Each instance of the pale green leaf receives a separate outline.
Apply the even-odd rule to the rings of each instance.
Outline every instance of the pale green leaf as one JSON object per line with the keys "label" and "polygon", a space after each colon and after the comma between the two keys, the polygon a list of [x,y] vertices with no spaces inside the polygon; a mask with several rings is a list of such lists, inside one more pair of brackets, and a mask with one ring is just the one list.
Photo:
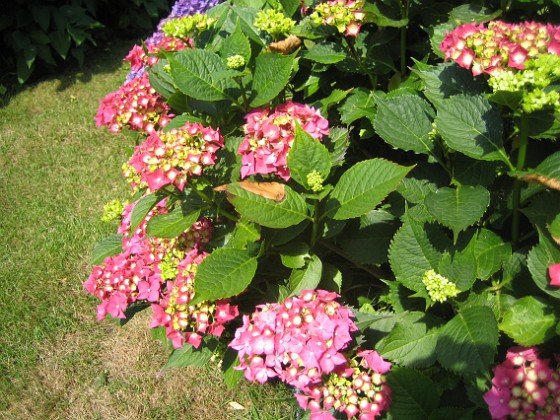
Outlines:
{"label": "pale green leaf", "polygon": [[505,311],[500,327],[505,333],[517,343],[523,346],[530,346],[542,344],[552,338],[555,334],[555,329],[558,319],[554,312],[554,306],[542,299],[531,296],[527,296],[518,300],[510,307]]}
{"label": "pale green leaf", "polygon": [[250,283],[254,276],[257,268],[257,259],[248,254],[245,250],[226,247],[217,249],[204,259],[198,267],[195,279],[195,294],[191,304],[195,304],[204,301],[213,301],[234,296],[244,291]]}
{"label": "pale green leaf", "polygon": [[185,209],[178,207],[169,213],[156,215],[149,220],[146,229],[146,231],[149,236],[153,236],[161,238],[175,238],[184,232],[189,228],[197,221],[201,211],[200,209],[193,209],[185,211]]}

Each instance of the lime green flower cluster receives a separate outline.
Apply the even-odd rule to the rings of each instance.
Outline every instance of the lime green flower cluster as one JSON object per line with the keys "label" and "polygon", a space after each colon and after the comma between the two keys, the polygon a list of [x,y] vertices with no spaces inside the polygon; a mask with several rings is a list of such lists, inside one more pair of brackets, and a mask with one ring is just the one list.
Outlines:
{"label": "lime green flower cluster", "polygon": [[362,11],[363,2],[354,0],[332,0],[317,5],[310,17],[315,24],[333,26],[341,33],[345,33],[346,36],[357,36],[360,30],[361,23],[363,22],[365,15]]}
{"label": "lime green flower cluster", "polygon": [[440,302],[445,302],[448,298],[457,296],[460,291],[457,289],[456,285],[443,276],[438,274],[434,270],[430,270],[426,272],[425,271],[422,281],[426,288],[430,297],[433,301]]}
{"label": "lime green flower cluster", "polygon": [[184,251],[174,247],[171,247],[168,251],[163,257],[160,263],[161,274],[161,278],[163,281],[168,280],[172,280],[176,278],[179,273],[178,265],[185,257],[185,253]]}
{"label": "lime green flower cluster", "polygon": [[246,64],[245,61],[244,57],[238,54],[227,57],[227,60],[226,65],[228,69],[236,69],[242,67]]}
{"label": "lime green flower cluster", "polygon": [[275,37],[278,35],[287,35],[294,27],[296,22],[293,20],[287,17],[281,12],[271,9],[258,12],[254,22],[254,26],[259,29],[270,34],[271,36]]}
{"label": "lime green flower cluster", "polygon": [[494,92],[500,91],[517,92],[522,92],[523,96],[520,104],[522,109],[525,113],[529,113],[537,111],[547,107],[553,107],[560,111],[560,94],[557,90],[545,89],[552,83],[560,79],[560,56],[553,54],[541,54],[536,57],[525,61],[525,69],[516,71],[508,69],[494,72],[490,77],[488,82]]}
{"label": "lime green flower cluster", "polygon": [[174,19],[169,21],[164,24],[162,29],[166,36],[186,39],[187,38],[191,38],[200,33],[210,28],[216,20],[216,19],[209,17],[205,14],[196,13],[196,14]]}
{"label": "lime green flower cluster", "polygon": [[319,192],[323,190],[324,188],[323,184],[324,180],[323,178],[318,171],[314,170],[313,171],[307,174],[307,183],[310,187],[313,192]]}
{"label": "lime green flower cluster", "polygon": [[118,200],[113,200],[104,205],[103,214],[101,218],[102,222],[110,222],[119,219],[124,210],[125,204]]}

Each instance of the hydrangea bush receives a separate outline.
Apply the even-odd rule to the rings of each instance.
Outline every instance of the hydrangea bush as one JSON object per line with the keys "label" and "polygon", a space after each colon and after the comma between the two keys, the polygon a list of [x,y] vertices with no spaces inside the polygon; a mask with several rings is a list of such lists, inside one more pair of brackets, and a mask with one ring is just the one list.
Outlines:
{"label": "hydrangea bush", "polygon": [[151,310],[153,335],[174,349],[164,368],[203,364],[218,358],[230,388],[244,378],[253,382],[281,381],[294,388],[295,400],[310,419],[560,418],[560,371],[556,354],[560,338],[560,149],[560,27],[557,1],[480,2],[456,6],[440,1],[369,1],[229,0],[225,2],[178,2],[153,36],[127,54],[132,69],[124,85],[101,101],[96,122],[114,132],[127,131],[136,139],[134,151],[122,170],[133,191],[127,203],[108,202],[103,220],[118,220],[117,233],[96,245],[86,289],[99,299],[98,320],[108,316],[124,322],[141,310]]}

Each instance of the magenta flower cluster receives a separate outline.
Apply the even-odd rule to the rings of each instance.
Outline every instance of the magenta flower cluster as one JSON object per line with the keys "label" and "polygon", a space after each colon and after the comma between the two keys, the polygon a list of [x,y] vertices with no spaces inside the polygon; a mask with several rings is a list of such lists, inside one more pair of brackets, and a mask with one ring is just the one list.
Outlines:
{"label": "magenta flower cluster", "polygon": [[453,60],[466,69],[471,69],[474,76],[484,73],[492,74],[505,68],[518,69],[524,69],[524,63],[527,59],[534,58],[540,54],[555,54],[560,55],[560,26],[530,22],[515,24],[508,23],[501,21],[491,21],[488,25],[472,23],[462,25],[447,33],[440,46],[440,50],[445,53],[445,60]]}
{"label": "magenta flower cluster", "polygon": [[[131,215],[134,204],[128,205],[124,211],[121,225],[117,232],[122,235],[123,252],[111,257],[106,257],[103,263],[94,267],[84,286],[88,292],[98,297],[102,302],[98,305],[97,318],[101,321],[108,314],[115,318],[126,318],[125,312],[128,306],[138,301],[151,302],[153,311],[152,326],[165,326],[169,338],[175,347],[179,347],[188,342],[195,346],[201,345],[202,335],[207,333],[220,336],[224,328],[223,324],[238,316],[237,307],[229,305],[228,301],[203,302],[195,306],[189,305],[194,293],[194,276],[198,265],[207,254],[202,250],[210,239],[213,227],[208,219],[202,218],[177,238],[165,239],[148,236],[146,232],[147,223],[154,215],[168,213],[163,199],[147,215],[134,231],[130,232]],[[174,281],[164,281],[173,277]]]}
{"label": "magenta flower cluster", "polygon": [[276,174],[286,181],[290,179],[289,170],[287,166],[287,156],[295,137],[296,122],[314,138],[320,140],[329,133],[328,120],[321,116],[320,111],[306,105],[289,101],[278,106],[273,110],[267,107],[254,110],[245,116],[246,123],[243,127],[245,136],[237,151],[242,157],[241,178],[256,174]]}
{"label": "magenta flower cluster", "polygon": [[356,356],[350,359],[348,366],[344,369],[340,369],[330,374],[322,384],[312,386],[304,393],[299,393],[295,395],[301,407],[310,410],[312,420],[335,420],[328,410],[332,409],[346,414],[349,419],[357,416],[359,420],[373,420],[389,408],[391,401],[391,391],[384,374],[390,370],[391,364],[387,362],[376,352],[372,350],[363,350],[357,352]]}
{"label": "magenta flower cluster", "polygon": [[166,289],[159,303],[152,304],[153,314],[151,327],[165,326],[168,337],[175,348],[181,347],[187,342],[198,349],[202,341],[202,334],[211,334],[218,337],[223,333],[225,323],[231,321],[239,315],[237,306],[229,305],[229,299],[225,299],[214,302],[203,302],[195,305],[191,304],[194,294],[194,279],[198,266],[208,254],[194,249],[185,255],[184,259],[178,265],[178,273],[175,279],[167,282]]}
{"label": "magenta flower cluster", "polygon": [[144,67],[151,67],[156,64],[159,59],[156,55],[162,51],[178,51],[192,47],[192,44],[189,44],[180,39],[173,37],[163,37],[155,44],[146,46],[146,50],[140,45],[135,45],[124,59],[124,61],[130,62],[132,72],[139,72]]}
{"label": "magenta flower cluster", "polygon": [[484,394],[484,399],[487,404],[493,419],[513,419],[532,418],[540,420],[560,419],[560,370],[551,368],[549,359],[541,359],[536,347],[514,347],[507,352],[505,361],[494,368],[494,376],[492,380],[492,388]]}
{"label": "magenta flower cluster", "polygon": [[349,345],[353,339],[351,334],[357,330],[351,310],[335,301],[339,294],[322,290],[305,290],[299,296],[286,299],[282,304],[272,303],[257,306],[254,314],[243,316],[243,325],[235,331],[235,336],[229,346],[238,351],[240,361],[239,368],[248,380],[263,383],[272,378],[277,378],[297,389],[296,396],[302,408],[309,408],[313,418],[330,415],[327,410],[331,407],[352,416],[360,413],[369,418],[366,413],[377,413],[385,408],[390,400],[390,393],[382,378],[374,375],[372,371],[382,374],[389,370],[390,365],[374,352],[361,352],[362,365],[351,366],[346,354]]}
{"label": "magenta flower cluster", "polygon": [[125,128],[142,133],[149,133],[162,128],[169,122],[173,115],[169,113],[170,108],[165,102],[163,97],[156,92],[154,88],[150,85],[147,75],[142,75],[126,83],[116,91],[109,94],[100,101],[100,105],[95,118],[97,127],[107,126],[111,132],[117,133]]}
{"label": "magenta flower cluster", "polygon": [[[216,152],[224,146],[224,140],[219,131],[209,127],[205,127],[198,123],[187,123],[179,129],[173,129],[166,132],[152,132],[145,142],[136,147],[134,153],[128,162],[139,176],[139,182],[146,182],[151,191],[155,191],[167,185],[172,184],[183,190],[189,175],[201,175],[204,166],[214,165],[216,158]],[[134,176],[132,176],[134,185]]]}

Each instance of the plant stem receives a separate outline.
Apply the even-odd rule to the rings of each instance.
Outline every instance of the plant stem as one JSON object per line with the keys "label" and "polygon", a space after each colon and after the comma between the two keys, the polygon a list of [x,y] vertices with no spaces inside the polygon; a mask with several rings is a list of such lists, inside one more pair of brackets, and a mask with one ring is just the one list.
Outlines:
{"label": "plant stem", "polygon": [[[406,40],[407,30],[408,24],[400,28],[400,72],[401,76],[404,76],[406,69]],[[404,19],[408,19],[409,6],[409,2],[405,0],[404,4],[401,4],[401,17]]]}
{"label": "plant stem", "polygon": [[[519,239],[520,212],[519,212],[521,193],[521,182],[519,179],[515,179],[513,192],[512,215],[512,241],[514,245],[518,243]],[[524,167],[526,158],[528,143],[528,115],[522,112],[521,118],[519,137],[519,147],[516,168],[517,171],[522,171]]]}
{"label": "plant stem", "polygon": [[318,238],[319,216],[318,218],[319,210],[319,200],[315,200],[314,207],[313,223],[311,235],[311,246],[312,248],[315,244]]}

